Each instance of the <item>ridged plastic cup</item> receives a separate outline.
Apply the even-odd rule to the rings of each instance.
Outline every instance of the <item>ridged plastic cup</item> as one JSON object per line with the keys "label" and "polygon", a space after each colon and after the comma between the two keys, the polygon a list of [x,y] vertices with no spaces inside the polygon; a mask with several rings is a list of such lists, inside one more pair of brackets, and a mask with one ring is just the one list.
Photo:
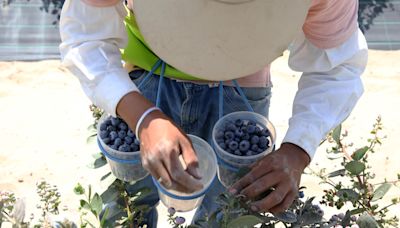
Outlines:
{"label": "ridged plastic cup", "polygon": [[199,164],[199,172],[202,177],[201,181],[203,185],[203,189],[200,190],[193,193],[185,193],[174,190],[168,189],[162,185],[153,178],[153,181],[156,186],[158,190],[159,197],[161,201],[167,208],[172,207],[177,211],[181,212],[185,212],[190,211],[198,207],[201,203],[207,190],[208,190],[216,175],[217,165],[217,159],[215,154],[211,146],[207,142],[200,138],[196,136],[192,135],[188,135],[192,142],[193,146],[198,158]]}
{"label": "ridged plastic cup", "polygon": [[110,147],[103,142],[99,135],[100,129],[100,125],[111,115],[103,114],[98,123],[97,128],[97,133],[98,131],[97,138],[98,144],[101,151],[106,158],[112,172],[115,177],[119,179],[127,182],[131,182],[138,181],[146,177],[148,173],[142,166],[140,154],[140,151],[127,152],[123,152],[115,150]]}
{"label": "ridged plastic cup", "polygon": [[[239,112],[234,112],[226,115],[221,118],[217,122],[214,126],[212,134],[212,138],[213,146],[218,158],[218,177],[220,181],[224,186],[228,188],[238,180],[238,173],[241,168],[248,167],[262,158],[269,153],[272,152],[275,144],[276,137],[276,133],[275,128],[269,120],[265,117],[257,113],[245,111],[241,111]],[[216,133],[220,130],[224,130],[225,125],[230,122],[233,123],[236,119],[240,119],[244,121],[254,121],[259,127],[263,128],[267,128],[270,133],[271,137],[268,147],[266,150],[258,154],[250,156],[240,156],[232,154],[226,151],[219,146],[216,140]]]}

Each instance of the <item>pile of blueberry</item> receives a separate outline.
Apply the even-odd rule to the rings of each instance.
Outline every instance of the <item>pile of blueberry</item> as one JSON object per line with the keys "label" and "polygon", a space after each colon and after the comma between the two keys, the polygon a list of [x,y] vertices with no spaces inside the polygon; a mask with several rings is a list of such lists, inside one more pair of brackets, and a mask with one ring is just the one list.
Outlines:
{"label": "pile of blueberry", "polygon": [[227,122],[223,128],[218,130],[215,135],[216,141],[221,148],[226,151],[232,154],[240,156],[250,156],[262,153],[269,148],[270,144],[271,137],[270,133],[267,128],[259,125],[256,122],[249,120],[236,119],[235,121],[231,122]]}
{"label": "pile of blueberry", "polygon": [[133,132],[123,120],[119,118],[115,118],[111,116],[101,123],[100,128],[100,132],[98,133],[102,141],[107,145],[113,149],[124,152],[135,152],[140,150],[140,143]]}

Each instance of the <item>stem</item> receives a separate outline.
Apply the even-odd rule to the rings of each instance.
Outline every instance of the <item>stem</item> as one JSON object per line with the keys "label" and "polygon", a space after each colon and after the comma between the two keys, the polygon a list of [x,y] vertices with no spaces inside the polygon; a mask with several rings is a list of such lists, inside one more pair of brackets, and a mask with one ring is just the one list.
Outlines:
{"label": "stem", "polygon": [[400,182],[400,180],[395,180],[397,181],[387,181],[374,184],[371,184],[374,186],[383,184],[387,183],[391,184],[395,184],[394,185]]}
{"label": "stem", "polygon": [[396,205],[396,203],[392,203],[388,205],[379,210],[377,213],[381,212],[381,211],[390,207]]}

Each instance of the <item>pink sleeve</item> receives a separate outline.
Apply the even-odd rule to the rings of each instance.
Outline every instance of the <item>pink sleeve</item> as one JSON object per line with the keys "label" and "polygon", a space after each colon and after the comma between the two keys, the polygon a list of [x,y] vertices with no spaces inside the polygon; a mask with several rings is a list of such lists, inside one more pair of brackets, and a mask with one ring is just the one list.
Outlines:
{"label": "pink sleeve", "polygon": [[115,5],[121,0],[81,0],[85,3],[92,6],[99,7],[106,7]]}
{"label": "pink sleeve", "polygon": [[316,46],[323,49],[328,49],[336,47],[343,43],[357,30],[358,26],[357,20],[358,14],[358,0],[313,0],[312,4],[303,27],[303,31],[307,39]]}

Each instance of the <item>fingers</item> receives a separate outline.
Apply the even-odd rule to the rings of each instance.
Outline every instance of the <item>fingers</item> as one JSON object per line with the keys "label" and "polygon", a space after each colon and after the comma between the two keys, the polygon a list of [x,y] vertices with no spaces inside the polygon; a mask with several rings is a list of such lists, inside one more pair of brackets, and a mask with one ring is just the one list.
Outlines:
{"label": "fingers", "polygon": [[184,192],[193,192],[197,190],[199,190],[203,187],[201,182],[188,173],[183,167],[179,159],[179,153],[177,150],[173,150],[173,151],[169,153],[169,157],[163,159],[163,162],[167,168],[168,171],[174,183],[172,183],[177,185],[175,189],[179,189]]}
{"label": "fingers", "polygon": [[189,138],[185,137],[183,137],[180,143],[180,147],[183,158],[184,161],[187,167],[187,172],[188,172],[193,176],[198,179],[200,179],[202,178],[198,170],[199,165],[197,156],[194,150],[191,142]]}
{"label": "fingers", "polygon": [[[278,209],[282,208],[291,202],[286,202],[286,200],[286,198],[290,190],[290,189],[289,185],[285,184],[281,184],[283,185],[280,185],[266,197],[260,200],[253,203],[251,207],[253,211],[269,211],[273,208],[277,207]],[[287,201],[290,201],[290,197],[288,200]]]}
{"label": "fingers", "polygon": [[272,170],[271,166],[265,165],[261,165],[264,164],[259,162],[255,164],[257,165],[252,165],[252,170],[238,181],[231,187],[229,191],[233,194],[240,192],[248,186],[254,183],[255,183],[255,181],[268,173],[272,171]]}
{"label": "fingers", "polygon": [[271,172],[257,179],[257,181],[254,181],[249,185],[243,189],[240,193],[248,198],[254,198],[260,195],[270,189],[270,188],[275,186],[282,180],[279,172]]}
{"label": "fingers", "polygon": [[296,194],[292,191],[290,191],[286,196],[284,200],[278,205],[270,209],[270,212],[275,214],[283,212],[289,208],[293,202],[296,196]]}
{"label": "fingers", "polygon": [[167,170],[160,160],[156,159],[142,159],[142,164],[145,169],[149,171],[152,176],[164,186],[167,188],[171,188],[173,185],[171,178]]}

